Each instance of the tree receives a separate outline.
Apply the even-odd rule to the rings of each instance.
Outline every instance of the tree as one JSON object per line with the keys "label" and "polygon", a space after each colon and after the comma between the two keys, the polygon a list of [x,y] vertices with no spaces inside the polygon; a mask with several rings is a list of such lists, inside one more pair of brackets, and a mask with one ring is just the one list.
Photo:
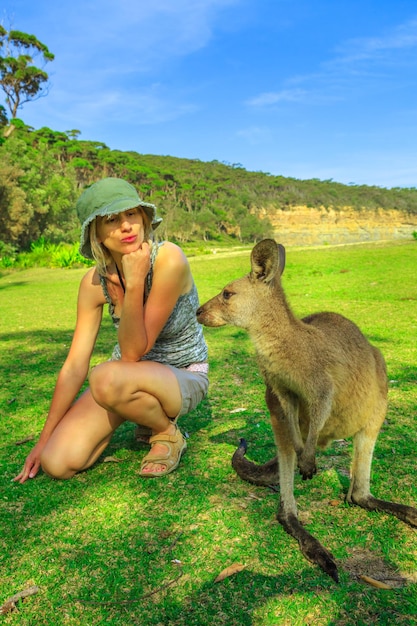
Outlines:
{"label": "tree", "polygon": [[7,113],[5,107],[1,105],[0,106],[0,127],[3,127],[7,125],[8,123]]}
{"label": "tree", "polygon": [[24,227],[21,223],[24,222],[26,194],[19,186],[19,178],[23,173],[18,166],[11,163],[6,159],[1,158],[2,153],[0,151],[0,204],[2,208],[0,215],[0,249],[6,245],[10,248],[17,245]]}
{"label": "tree", "polygon": [[37,56],[41,56],[44,64],[54,59],[54,55],[49,51],[47,47],[33,35],[14,30],[7,31],[0,24],[0,85],[6,95],[6,103],[10,111],[12,119],[16,117],[17,111],[24,103],[34,100],[46,94],[45,89],[48,79],[48,75],[44,70],[33,65],[33,59]]}

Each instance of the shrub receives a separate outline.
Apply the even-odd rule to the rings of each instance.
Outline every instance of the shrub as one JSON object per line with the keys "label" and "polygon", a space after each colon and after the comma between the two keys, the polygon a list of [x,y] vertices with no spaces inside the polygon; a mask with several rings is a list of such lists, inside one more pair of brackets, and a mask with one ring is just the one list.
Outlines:
{"label": "shrub", "polygon": [[86,260],[79,252],[79,248],[78,244],[74,244],[70,245],[66,244],[59,244],[53,247],[51,257],[51,261],[54,267],[68,268],[75,267],[79,267],[83,265],[90,265],[94,262]]}
{"label": "shrub", "polygon": [[79,252],[77,243],[71,244],[60,243],[56,244],[51,243],[42,236],[39,239],[32,243],[30,251],[26,252],[16,253],[15,248],[0,241],[0,268],[6,269],[15,268],[25,269],[31,267],[70,268],[74,267],[91,266],[94,262],[84,258]]}

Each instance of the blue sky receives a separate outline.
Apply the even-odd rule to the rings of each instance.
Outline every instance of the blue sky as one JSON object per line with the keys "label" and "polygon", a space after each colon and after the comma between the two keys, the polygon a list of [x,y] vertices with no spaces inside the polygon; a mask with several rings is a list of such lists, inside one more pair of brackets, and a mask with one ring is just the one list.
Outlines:
{"label": "blue sky", "polygon": [[82,0],[62,1],[38,0],[5,0],[0,15],[2,25],[36,35],[56,56],[45,68],[52,80],[48,96],[23,106],[17,115],[36,129],[46,125],[54,130],[81,130],[81,139],[101,141],[113,149],[242,164],[246,169],[302,179],[315,178],[386,187],[417,186],[417,3],[413,0]]}

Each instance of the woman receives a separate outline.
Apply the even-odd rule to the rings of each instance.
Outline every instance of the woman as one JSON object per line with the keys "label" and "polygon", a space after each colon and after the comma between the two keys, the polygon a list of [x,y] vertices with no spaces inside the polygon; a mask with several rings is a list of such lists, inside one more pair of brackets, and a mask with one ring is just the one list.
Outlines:
{"label": "woman", "polygon": [[[58,377],[49,412],[38,442],[28,456],[22,470],[14,480],[21,483],[36,476],[40,467],[52,477],[66,479],[91,466],[107,446],[115,430],[126,420],[135,423],[141,431],[148,429],[151,450],[142,462],[140,474],[145,477],[163,476],[175,470],[187,445],[176,423],[178,417],[191,411],[207,393],[208,385],[207,347],[195,315],[198,304],[198,296],[187,259],[179,247],[170,242],[154,243],[150,240],[151,233],[162,220],[156,216],[155,206],[142,201],[132,185],[119,178],[104,178],[85,190],[77,202],[77,212],[82,225],[80,251],[85,257],[95,259],[96,265],[85,274],[79,288],[76,326],[70,350]],[[93,368],[89,376],[89,388],[75,400],[87,376],[91,357],[101,322],[103,307],[107,303],[117,329],[118,343],[114,350],[112,359]]]}

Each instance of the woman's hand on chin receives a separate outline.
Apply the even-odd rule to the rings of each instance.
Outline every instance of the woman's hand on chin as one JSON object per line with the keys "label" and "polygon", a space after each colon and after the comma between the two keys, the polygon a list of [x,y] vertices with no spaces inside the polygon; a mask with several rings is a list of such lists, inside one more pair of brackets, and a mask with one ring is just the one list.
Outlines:
{"label": "woman's hand on chin", "polygon": [[125,279],[127,286],[132,281],[139,279],[143,282],[150,269],[150,247],[147,242],[143,242],[138,249],[122,256],[122,266]]}

